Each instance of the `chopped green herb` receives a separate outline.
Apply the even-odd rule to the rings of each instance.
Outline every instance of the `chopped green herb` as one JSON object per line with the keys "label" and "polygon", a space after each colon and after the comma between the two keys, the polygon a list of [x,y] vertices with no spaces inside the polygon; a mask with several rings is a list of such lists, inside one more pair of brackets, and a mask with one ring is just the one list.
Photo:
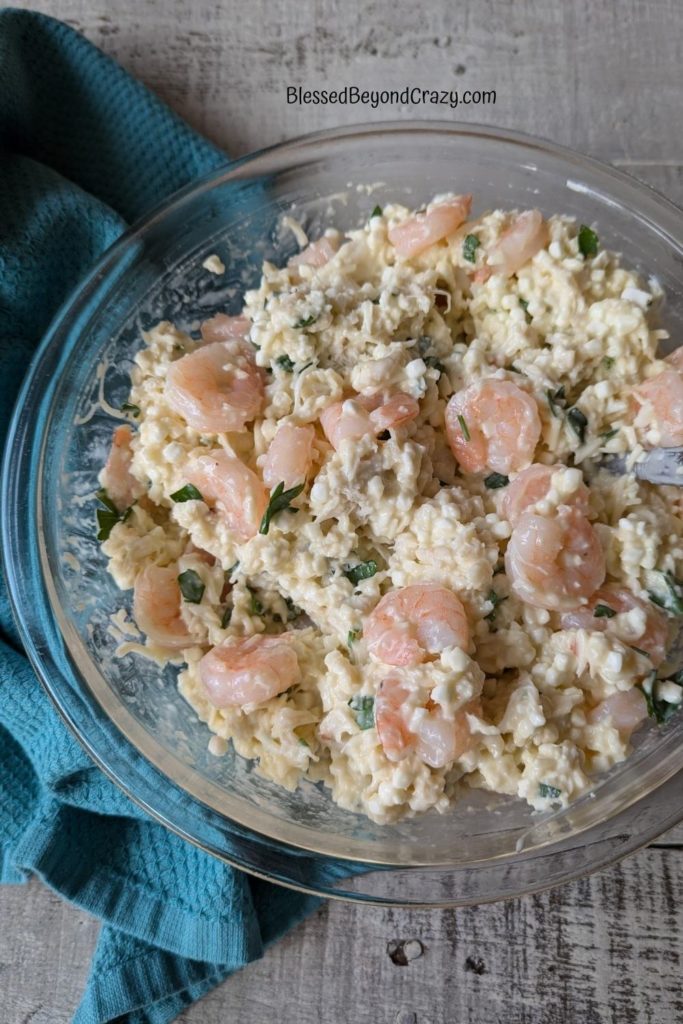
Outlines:
{"label": "chopped green herb", "polygon": [[597,604],[592,615],[597,618],[605,618],[612,619],[617,613],[612,608],[604,604]]}
{"label": "chopped green herb", "polygon": [[128,412],[135,417],[139,416],[141,411],[139,406],[135,404],[127,402],[123,402],[120,408],[122,412]]}
{"label": "chopped green herb", "polygon": [[600,434],[601,439],[605,441],[609,441],[619,433],[619,431],[616,427]]}
{"label": "chopped green herb", "polygon": [[469,442],[471,439],[471,437],[468,426],[464,417],[459,413],[457,417],[465,441]]}
{"label": "chopped green herb", "polygon": [[484,617],[486,621],[493,622],[499,605],[503,603],[508,598],[500,595],[494,590],[492,588],[487,595],[487,599],[493,606],[492,610]]}
{"label": "chopped green herb", "polygon": [[348,700],[348,705],[354,711],[354,715],[356,722],[361,730],[366,730],[374,727],[374,697],[370,696],[365,696],[357,695]]}
{"label": "chopped green herb", "polygon": [[117,523],[126,521],[132,512],[132,506],[120,512],[109,496],[105,488],[101,488],[96,495],[97,499],[105,508],[96,510],[96,517],[98,526],[97,541],[106,541],[109,537],[113,528]]}
{"label": "chopped green herb", "polygon": [[468,234],[464,239],[462,248],[463,258],[473,264],[476,260],[476,252],[480,245],[480,239],[475,234]]}
{"label": "chopped green herb", "polygon": [[263,535],[268,534],[272,518],[279,512],[284,511],[296,512],[299,510],[290,507],[290,502],[296,498],[302,491],[304,487],[303,483],[285,491],[284,488],[284,482],[280,482],[274,489],[271,494],[268,506],[264,514],[259,529],[259,533]]}
{"label": "chopped green herb", "polygon": [[566,399],[564,386],[562,386],[554,392],[548,389],[546,393],[547,400],[550,408],[551,413],[555,416],[561,416],[563,407]]}
{"label": "chopped green herb", "polygon": [[276,358],[275,362],[277,366],[278,366],[286,372],[291,374],[294,370],[295,364],[287,354],[283,354]]}
{"label": "chopped green herb", "polygon": [[683,587],[668,571],[659,573],[665,588],[663,593],[657,593],[652,591],[648,591],[649,597],[652,602],[673,615],[679,616],[683,615],[683,599],[681,595],[681,591]]}
{"label": "chopped green herb", "polygon": [[614,367],[615,361],[615,357],[605,356],[602,359],[601,364],[605,370],[610,371]]}
{"label": "chopped green herb", "polygon": [[248,587],[248,589],[250,596],[250,614],[253,615],[262,616],[265,610],[263,605],[256,593],[252,588]]}
{"label": "chopped green herb", "polygon": [[170,496],[173,501],[177,503],[182,503],[193,500],[202,501],[204,500],[200,491],[192,484],[188,483],[178,490],[170,494]]}
{"label": "chopped green herb", "polygon": [[344,572],[345,577],[355,586],[361,581],[371,578],[377,573],[378,569],[376,561],[372,560],[367,560],[347,569]]}
{"label": "chopped green herb", "polygon": [[432,355],[427,356],[423,357],[423,361],[428,368],[433,368],[437,370],[440,374],[445,372],[445,367],[443,363],[436,357]]}
{"label": "chopped green herb", "polygon": [[362,634],[362,629],[351,629],[348,633],[347,642],[347,646],[350,647],[359,639]]}
{"label": "chopped green herb", "polygon": [[373,218],[382,216],[382,208],[377,204],[372,211],[370,215],[371,220]]}
{"label": "chopped green herb", "polygon": [[299,737],[298,741],[299,745],[301,745],[307,748],[310,746],[304,737]]}
{"label": "chopped green herb", "polygon": [[599,240],[597,234],[589,227],[581,224],[578,235],[578,244],[579,250],[584,257],[592,257],[597,254],[599,246]]}
{"label": "chopped green herb", "polygon": [[233,610],[231,606],[227,606],[224,611],[221,620],[221,628],[226,629],[230,622]]}
{"label": "chopped green herb", "polygon": [[303,329],[308,327],[315,323],[318,318],[318,314],[312,314],[306,318],[302,318],[293,324],[293,329]]}
{"label": "chopped green herb", "polygon": [[588,420],[584,413],[576,407],[571,407],[567,413],[567,420],[581,443],[585,443],[586,432],[588,425]]}
{"label": "chopped green herb", "polygon": [[505,475],[495,472],[493,472],[485,478],[484,483],[488,489],[498,489],[507,486],[509,483],[509,477]]}
{"label": "chopped green herb", "polygon": [[529,302],[523,298],[519,298],[519,304],[523,310],[525,314],[527,323],[531,323],[533,318],[532,317],[528,310]]}
{"label": "chopped green herb", "polygon": [[[642,684],[637,684],[645,696],[649,716],[655,719],[658,724],[663,724],[669,721],[681,706],[681,701],[668,701],[661,697],[655,695],[654,688],[657,683],[656,672],[653,671],[648,679]],[[663,682],[672,683],[683,690],[683,681],[679,672],[673,677]]]}
{"label": "chopped green herb", "polygon": [[205,590],[205,585],[197,572],[191,568],[181,573],[177,578],[183,598],[187,603],[198,604],[200,603]]}
{"label": "chopped green herb", "polygon": [[561,798],[561,790],[549,784],[541,782],[539,785],[539,794],[541,798],[555,800]]}
{"label": "chopped green herb", "polygon": [[301,367],[298,372],[299,375],[303,374],[305,370],[314,364],[312,359],[310,360]]}
{"label": "chopped green herb", "polygon": [[225,570],[224,575],[225,583],[228,584],[231,582],[231,578],[233,574],[238,569],[240,564],[239,559],[227,570]]}

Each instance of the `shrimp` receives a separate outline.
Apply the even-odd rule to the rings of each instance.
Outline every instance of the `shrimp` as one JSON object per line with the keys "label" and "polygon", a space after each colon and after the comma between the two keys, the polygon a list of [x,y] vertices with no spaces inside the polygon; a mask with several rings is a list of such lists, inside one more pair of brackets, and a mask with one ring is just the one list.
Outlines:
{"label": "shrimp", "polygon": [[251,328],[251,321],[244,315],[231,316],[224,314],[219,314],[203,322],[200,327],[203,342],[208,343],[231,340],[241,340],[247,337]]}
{"label": "shrimp", "polygon": [[611,632],[613,628],[612,616],[606,615],[595,615],[596,607],[602,606],[620,615],[638,610],[633,618],[642,628],[638,633],[628,637],[628,641],[647,653],[656,667],[663,661],[667,651],[669,635],[669,628],[665,614],[655,606],[637,597],[627,589],[614,584],[607,584],[593,594],[587,606],[562,614],[560,621],[562,629],[583,629],[592,631]]}
{"label": "shrimp", "polygon": [[337,451],[344,440],[358,439],[369,434],[380,434],[385,430],[401,426],[413,420],[419,413],[419,404],[413,397],[398,391],[392,396],[385,399],[381,395],[359,396],[332,404],[323,411],[320,417],[320,422],[327,439]]}
{"label": "shrimp", "polygon": [[667,356],[666,356],[664,361],[670,365],[676,370],[683,373],[683,346],[678,346]]}
{"label": "shrimp", "polygon": [[587,717],[590,724],[596,725],[608,722],[621,734],[623,738],[628,740],[631,735],[648,716],[647,704],[645,696],[640,689],[633,687],[632,689],[615,693],[601,702],[589,712]]}
{"label": "shrimp", "polygon": [[168,370],[165,391],[167,400],[173,409],[182,416],[191,427],[202,433],[212,433],[244,430],[246,422],[255,418],[261,408],[264,392],[263,374],[256,366],[250,346],[243,342],[233,340],[208,344],[172,363]]}
{"label": "shrimp", "polygon": [[142,486],[131,473],[132,453],[131,445],[133,437],[133,433],[129,425],[122,424],[114,430],[111,448],[105,465],[100,477],[100,481],[106,490],[109,497],[119,511],[129,508],[143,492]]}
{"label": "shrimp", "polygon": [[495,378],[486,378],[453,395],[446,408],[445,425],[448,441],[455,457],[466,472],[477,473],[490,469],[503,474],[525,468],[532,461],[541,432],[541,423],[536,400],[512,382]]}
{"label": "shrimp", "polygon": [[488,263],[496,273],[501,273],[507,276],[514,274],[548,244],[549,238],[548,228],[539,210],[529,210],[518,215],[513,223],[501,236],[488,255]]}
{"label": "shrimp", "polygon": [[427,212],[418,214],[406,221],[390,229],[388,233],[389,240],[401,256],[409,259],[455,232],[468,217],[471,209],[472,194],[458,196],[433,206]]}
{"label": "shrimp", "polygon": [[[513,527],[517,525],[522,515],[532,506],[543,500],[551,489],[553,475],[564,467],[536,463],[521,472],[503,491],[500,500],[500,513]],[[589,490],[582,482],[566,503],[576,508],[585,516],[589,510]]]}
{"label": "shrimp", "polygon": [[480,713],[480,701],[475,700],[461,708],[452,719],[445,718],[439,706],[428,701],[428,713],[420,719],[416,732],[411,731],[408,720],[411,712],[408,690],[397,676],[389,676],[381,682],[375,701],[375,724],[382,748],[388,760],[398,762],[414,750],[422,762],[434,768],[441,768],[451,764],[471,748],[473,740],[466,715]]}
{"label": "shrimp", "polygon": [[286,634],[274,636],[256,635],[243,639],[229,638],[205,654],[199,662],[200,679],[209,699],[214,706],[220,708],[257,704],[262,704],[281,693],[300,680],[300,669],[297,656]]}
{"label": "shrimp", "polygon": [[382,597],[367,619],[364,629],[364,636],[369,652],[384,663],[397,666],[415,665],[449,647],[456,646],[466,650],[470,640],[469,623],[462,603],[451,590],[436,584],[418,584],[391,591]]}
{"label": "shrimp", "polygon": [[199,489],[204,500],[210,504],[215,503],[219,508],[229,528],[241,542],[245,541],[256,535],[268,502],[268,494],[260,478],[238,458],[221,449],[215,449],[197,457],[189,463],[185,476],[187,480]]}
{"label": "shrimp", "polygon": [[164,567],[153,564],[149,564],[138,573],[134,584],[133,615],[138,628],[154,642],[163,647],[171,649],[180,649],[190,647],[194,641],[182,617],[182,596],[178,582],[178,566],[174,564]]}
{"label": "shrimp", "polygon": [[585,604],[603,582],[606,574],[605,556],[597,533],[586,517],[575,508],[561,505],[553,517],[544,517],[528,511],[523,514],[512,532],[505,557],[505,566],[513,591],[520,599],[533,606],[553,610],[568,610]]}
{"label": "shrimp", "polygon": [[287,490],[306,480],[312,461],[312,450],[315,437],[315,428],[309,425],[301,426],[285,423],[279,427],[263,459],[261,469],[264,482],[271,490],[282,482]]}
{"label": "shrimp", "polygon": [[327,236],[323,236],[316,241],[311,243],[299,253],[291,257],[288,261],[288,266],[293,267],[304,265],[311,266],[315,268],[319,268],[327,264],[329,261],[337,252],[338,244],[334,244],[333,240]]}
{"label": "shrimp", "polygon": [[683,445],[683,376],[674,369],[668,369],[634,388],[633,396],[640,409],[647,407],[650,414],[648,425],[655,424],[659,434],[658,443],[664,447],[677,447]]}

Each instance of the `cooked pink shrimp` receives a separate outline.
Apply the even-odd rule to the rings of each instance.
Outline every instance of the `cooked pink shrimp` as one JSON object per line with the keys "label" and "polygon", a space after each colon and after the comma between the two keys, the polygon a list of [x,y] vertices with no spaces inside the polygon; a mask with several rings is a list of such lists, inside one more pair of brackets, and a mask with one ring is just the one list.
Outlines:
{"label": "cooked pink shrimp", "polygon": [[165,391],[168,402],[195,430],[205,433],[244,430],[246,421],[253,420],[261,408],[264,392],[263,374],[255,364],[250,345],[236,340],[208,344],[172,363],[168,370]]}
{"label": "cooked pink shrimp", "polygon": [[683,445],[683,376],[674,369],[668,369],[634,388],[633,395],[638,406],[649,405],[651,412],[651,419],[659,431],[659,443],[664,447],[675,447]]}
{"label": "cooked pink shrimp", "polygon": [[390,229],[388,235],[390,241],[402,257],[411,258],[455,232],[468,217],[471,209],[473,195],[461,195],[431,207],[427,212],[418,214],[399,225]]}
{"label": "cooked pink shrimp", "polygon": [[284,633],[278,636],[255,635],[245,639],[227,639],[204,655],[199,663],[200,678],[209,699],[214,706],[220,708],[264,703],[299,681],[300,671],[297,655]]}
{"label": "cooked pink shrimp", "polygon": [[473,741],[466,715],[480,713],[480,702],[476,700],[461,708],[452,719],[445,718],[442,709],[430,701],[428,714],[423,717],[416,733],[411,732],[408,724],[409,692],[397,676],[388,676],[380,685],[375,702],[375,723],[382,748],[388,760],[395,762],[402,760],[414,749],[422,762],[432,767],[440,768],[451,764],[466,753]]}
{"label": "cooked pink shrimp", "polygon": [[178,566],[174,564],[164,567],[152,564],[142,569],[137,575],[134,586],[133,616],[138,627],[149,639],[163,647],[171,649],[181,649],[192,645],[193,639],[181,615],[182,596],[178,582]]}
{"label": "cooked pink shrimp", "polygon": [[[500,514],[514,527],[529,507],[543,500],[550,490],[553,474],[565,467],[556,465],[547,465],[536,463],[525,469],[502,491],[500,501]],[[576,508],[585,515],[589,510],[589,490],[582,482],[567,503]]]}
{"label": "cooked pink shrimp", "polygon": [[226,520],[228,526],[240,541],[246,541],[256,534],[268,503],[267,491],[259,477],[238,458],[221,449],[215,449],[197,457],[189,464],[185,475],[188,481],[198,488],[207,504],[216,504]]}
{"label": "cooked pink shrimp", "polygon": [[587,602],[604,580],[606,571],[605,558],[598,535],[586,517],[575,508],[560,506],[555,515],[546,517],[527,512],[523,514],[512,532],[505,557],[505,568],[515,594],[525,602],[537,607],[553,610],[566,610],[579,607]]}
{"label": "cooked pink shrimp", "polygon": [[541,423],[536,400],[512,382],[495,378],[486,378],[453,395],[446,408],[445,425],[448,441],[455,457],[466,472],[476,473],[490,469],[503,474],[523,469],[532,461],[541,431]]}
{"label": "cooked pink shrimp", "polygon": [[562,614],[560,621],[562,629],[584,629],[593,631],[610,632],[612,618],[607,615],[595,615],[596,607],[602,606],[618,614],[626,613],[639,608],[644,614],[645,625],[642,634],[633,637],[633,644],[650,655],[653,665],[657,666],[663,661],[668,647],[669,629],[666,615],[655,606],[637,597],[627,589],[614,584],[608,584],[595,592],[586,606]]}
{"label": "cooked pink shrimp", "polygon": [[549,238],[548,228],[539,210],[529,210],[518,215],[514,222],[501,236],[488,255],[488,262],[495,273],[501,273],[507,276],[514,274],[538,252],[548,244]]}
{"label": "cooked pink shrimp", "polygon": [[615,693],[601,702],[587,714],[588,722],[595,725],[608,722],[621,734],[624,739],[628,739],[631,735],[648,716],[647,703],[644,695],[640,689],[633,687],[632,689]]}
{"label": "cooked pink shrimp", "polygon": [[101,481],[109,497],[119,511],[126,509],[139,497],[144,490],[138,480],[133,477],[131,472],[132,452],[131,445],[133,434],[130,426],[124,424],[119,426],[114,430],[111,448],[105,465],[101,475]]}
{"label": "cooked pink shrimp", "polygon": [[263,479],[268,488],[272,489],[282,482],[287,490],[306,480],[312,461],[312,449],[316,430],[310,425],[302,426],[286,423],[280,426],[269,446],[261,467]]}
{"label": "cooked pink shrimp", "polygon": [[678,346],[666,357],[664,361],[672,366],[679,372],[683,372],[683,346]]}
{"label": "cooked pink shrimp", "polygon": [[464,607],[459,599],[451,590],[436,584],[416,584],[389,592],[382,597],[367,619],[364,629],[364,638],[371,654],[387,664],[401,666],[417,664],[449,647],[457,646],[465,650],[469,647],[470,631]]}
{"label": "cooked pink shrimp", "polygon": [[487,265],[479,268],[473,273],[470,276],[473,283],[480,284],[486,283],[493,273],[493,269]]}
{"label": "cooked pink shrimp", "polygon": [[229,340],[241,340],[247,337],[251,328],[251,321],[244,315],[231,316],[224,314],[219,314],[203,322],[200,327],[203,342],[210,343]]}
{"label": "cooked pink shrimp", "polygon": [[368,434],[379,434],[388,429],[396,428],[414,419],[419,414],[419,406],[417,401],[409,395],[399,392],[386,399],[379,395],[359,396],[332,404],[323,411],[320,417],[320,423],[327,438],[336,450],[343,440],[358,439]]}
{"label": "cooked pink shrimp", "polygon": [[316,241],[311,243],[299,253],[291,257],[288,261],[288,266],[293,266],[306,265],[319,268],[327,264],[332,257],[336,254],[338,247],[338,243],[335,244],[334,240],[328,236],[323,236]]}

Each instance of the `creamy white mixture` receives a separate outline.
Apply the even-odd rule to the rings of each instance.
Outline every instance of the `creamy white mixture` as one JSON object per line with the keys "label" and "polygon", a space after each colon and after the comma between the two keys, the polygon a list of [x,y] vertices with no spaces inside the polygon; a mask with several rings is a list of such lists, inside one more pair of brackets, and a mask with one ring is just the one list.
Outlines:
{"label": "creamy white mixture", "polygon": [[[653,680],[660,657],[647,654],[649,629],[672,635],[674,618],[651,601],[651,592],[674,612],[683,568],[683,530],[678,489],[639,483],[632,473],[619,477],[597,468],[606,453],[627,453],[633,462],[657,439],[657,419],[648,400],[634,406],[633,387],[668,370],[657,354],[665,333],[653,326],[651,305],[659,296],[655,282],[644,283],[590,234],[579,243],[579,225],[559,215],[547,221],[545,244],[514,273],[500,272],[495,247],[515,225],[515,212],[498,210],[473,217],[415,255],[403,255],[388,233],[415,215],[392,205],[343,238],[329,231],[329,258],[277,267],[266,262],[260,286],[244,296],[247,338],[265,381],[260,409],[238,431],[197,431],[168,399],[168,367],[203,344],[164,322],[148,333],[136,360],[129,400],[132,443],[130,509],[103,543],[112,575],[122,589],[132,588],[148,565],[171,567],[170,579],[186,573],[204,589],[179,599],[179,622],[190,638],[172,651],[151,637],[121,649],[179,662],[179,690],[215,736],[210,749],[220,755],[229,740],[241,756],[256,759],[262,774],[291,789],[304,777],[324,781],[337,804],[383,823],[430,808],[446,811],[466,785],[522,798],[538,809],[569,801],[592,786],[595,776],[628,755],[631,732],[648,713],[644,697],[625,709],[609,699],[645,685],[651,710],[679,703],[679,684]],[[585,619],[569,629],[564,608],[525,601],[515,591],[504,558],[513,529],[503,497],[520,472],[469,471],[459,464],[443,425],[450,397],[490,378],[512,383],[535,402],[541,431],[528,463],[556,466],[549,490],[526,510],[552,521],[588,487],[582,514],[592,525],[605,561],[602,586],[633,594],[632,606],[584,595],[574,603]],[[272,517],[267,534],[238,537],[219,500],[172,500],[189,483],[192,460],[221,448],[261,475],[269,446],[282,424],[315,428],[304,489]],[[363,632],[382,595],[425,582],[440,585],[458,596],[470,631],[466,642],[423,652],[418,663],[395,665],[370,652]],[[201,661],[211,649],[251,635],[289,633],[298,668],[296,682],[269,699],[216,707],[202,679]],[[363,397],[400,394],[417,402],[417,416],[396,426],[331,444],[320,424],[321,413],[340,401],[351,416]],[[465,737],[452,761],[434,766],[424,722],[459,730]],[[382,736],[376,721],[381,684],[389,678],[398,696]],[[496,419],[481,425],[486,438],[496,434]],[[208,271],[220,272],[220,261],[206,261]]]}

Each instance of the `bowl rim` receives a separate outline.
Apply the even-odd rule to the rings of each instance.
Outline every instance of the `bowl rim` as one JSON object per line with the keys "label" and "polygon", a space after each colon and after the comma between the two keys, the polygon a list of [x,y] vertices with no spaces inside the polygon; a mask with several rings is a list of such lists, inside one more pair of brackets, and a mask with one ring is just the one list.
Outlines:
{"label": "bowl rim", "polygon": [[[21,417],[44,358],[50,351],[52,341],[82,304],[93,299],[100,283],[117,263],[121,254],[158,222],[197,197],[223,183],[238,179],[244,167],[258,175],[260,162],[275,154],[295,154],[321,143],[379,135],[436,135],[468,136],[510,143],[559,158],[572,166],[593,171],[636,192],[646,205],[653,204],[660,214],[667,213],[681,220],[681,236],[683,241],[683,213],[679,207],[650,186],[619,169],[560,145],[528,134],[490,126],[426,119],[355,124],[313,132],[256,151],[200,177],[158,204],[132,225],[106,250],[63,303],[30,362],[12,413],[3,463],[2,494],[16,493],[13,481],[13,457]],[[78,727],[51,679],[56,666],[44,663],[44,654],[34,643],[23,614],[9,537],[12,531],[6,517],[12,513],[9,501],[4,501],[2,516],[3,556],[11,604],[20,635],[36,673],[64,721],[95,763],[136,803],[152,816],[185,838],[238,867],[264,878],[273,877],[206,843],[167,818],[159,808],[140,798],[110,767]],[[274,833],[257,832],[248,822],[229,818],[212,806],[203,804],[211,813],[219,815],[227,825],[245,830],[262,841],[288,848],[295,854],[310,853],[322,859],[340,861],[342,857],[316,848],[296,845]],[[472,870],[476,865],[420,863],[391,864],[361,860],[369,868],[392,870]],[[201,801],[151,763],[121,730],[120,739],[133,748],[141,759],[191,800]],[[278,882],[304,891],[344,898],[340,891],[306,887],[278,878]],[[656,828],[644,841],[641,835],[633,844],[633,850],[652,840],[661,831]],[[514,863],[514,855],[504,854],[484,863]],[[535,851],[540,855],[552,851],[557,844],[551,843]],[[666,780],[637,801],[645,800],[665,784]],[[440,904],[429,902],[426,906],[455,905],[453,901]],[[362,859],[348,856],[349,865]],[[41,493],[40,479],[37,483],[37,502]],[[557,884],[551,881],[534,891]],[[573,878],[587,872],[581,868]],[[662,830],[676,823],[670,820]],[[676,821],[683,817],[682,806]]]}

